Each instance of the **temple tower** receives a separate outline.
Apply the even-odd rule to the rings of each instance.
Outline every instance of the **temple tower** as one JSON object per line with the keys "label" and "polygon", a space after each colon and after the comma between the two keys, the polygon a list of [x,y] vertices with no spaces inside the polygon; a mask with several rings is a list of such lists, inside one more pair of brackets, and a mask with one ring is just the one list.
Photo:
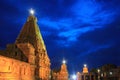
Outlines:
{"label": "temple tower", "polygon": [[68,80],[68,76],[69,76],[67,68],[66,62],[67,61],[63,60],[62,64],[60,68],[61,69],[56,69],[52,71],[52,80]]}
{"label": "temple tower", "polygon": [[[28,18],[21,31],[15,42],[16,46],[17,44],[18,46],[28,58],[28,62],[31,64],[34,64],[36,66],[35,69],[35,79],[38,80],[49,80],[50,72],[50,60],[47,54],[47,52],[44,42],[42,38],[42,36],[40,32],[39,28],[37,24],[37,19],[32,13]],[[30,49],[28,48],[31,47]]]}
{"label": "temple tower", "polygon": [[86,64],[84,64],[83,70],[83,74],[87,74],[88,73],[88,69]]}
{"label": "temple tower", "polygon": [[60,69],[58,80],[68,80],[68,72],[66,62],[64,59],[61,66],[61,71]]}

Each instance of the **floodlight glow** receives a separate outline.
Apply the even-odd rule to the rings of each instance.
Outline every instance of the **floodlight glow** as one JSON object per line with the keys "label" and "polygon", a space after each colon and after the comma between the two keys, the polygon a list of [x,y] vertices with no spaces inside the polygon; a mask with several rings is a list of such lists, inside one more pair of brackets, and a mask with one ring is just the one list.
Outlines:
{"label": "floodlight glow", "polygon": [[65,64],[66,62],[67,61],[63,60],[62,63]]}
{"label": "floodlight glow", "polygon": [[99,74],[100,70],[100,69],[97,70]]}
{"label": "floodlight glow", "polygon": [[110,76],[111,75],[114,73],[110,72]]}
{"label": "floodlight glow", "polygon": [[84,63],[84,67],[87,67],[86,63],[85,65]]}
{"label": "floodlight glow", "polygon": [[76,80],[77,76],[76,78],[76,75],[72,75],[72,79],[75,80]]}
{"label": "floodlight glow", "polygon": [[29,9],[31,10],[29,11],[31,15],[34,15],[34,10],[33,9]]}
{"label": "floodlight glow", "polygon": [[103,73],[101,75],[103,78]]}

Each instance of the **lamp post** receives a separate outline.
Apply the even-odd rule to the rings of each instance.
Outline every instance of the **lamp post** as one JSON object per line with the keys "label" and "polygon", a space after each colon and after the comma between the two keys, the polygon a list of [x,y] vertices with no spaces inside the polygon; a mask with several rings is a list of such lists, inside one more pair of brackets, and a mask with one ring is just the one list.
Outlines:
{"label": "lamp post", "polygon": [[97,69],[98,75],[98,80],[100,80],[100,69]]}

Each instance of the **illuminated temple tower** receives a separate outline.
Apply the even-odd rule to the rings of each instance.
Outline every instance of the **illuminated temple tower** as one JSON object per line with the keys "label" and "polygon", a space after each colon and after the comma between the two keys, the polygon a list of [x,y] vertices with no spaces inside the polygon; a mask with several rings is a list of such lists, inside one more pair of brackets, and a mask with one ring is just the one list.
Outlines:
{"label": "illuminated temple tower", "polygon": [[83,71],[84,74],[87,74],[88,73],[88,69],[86,64],[84,64]]}
{"label": "illuminated temple tower", "polygon": [[[36,80],[38,79],[39,80],[39,79],[42,80],[48,80],[50,75],[50,60],[47,54],[46,48],[43,41],[39,28],[37,24],[37,19],[34,15],[30,15],[27,20],[27,21],[24,25],[17,39],[16,40],[15,44],[19,47],[18,48],[22,50],[24,54],[28,57],[28,61],[31,65],[35,65],[36,66],[35,69],[35,74]],[[31,45],[34,49],[34,52],[32,53],[31,54],[30,47]]]}
{"label": "illuminated temple tower", "polygon": [[52,76],[52,80],[68,80],[68,74],[69,76],[68,72],[66,62],[64,59],[60,69],[56,70],[53,71]]}
{"label": "illuminated temple tower", "polygon": [[41,35],[39,28],[37,24],[37,20],[35,16],[33,15],[34,11],[32,10],[31,9],[31,14],[28,18],[22,29],[15,42],[16,43],[10,44],[8,44],[6,49],[4,50],[0,50],[0,80],[49,80],[50,78],[50,60],[47,54],[46,48],[44,44],[44,42]]}
{"label": "illuminated temple tower", "polygon": [[66,61],[63,60],[63,64],[61,65],[61,69],[59,73],[59,79],[57,80],[68,80],[68,72],[67,68]]}

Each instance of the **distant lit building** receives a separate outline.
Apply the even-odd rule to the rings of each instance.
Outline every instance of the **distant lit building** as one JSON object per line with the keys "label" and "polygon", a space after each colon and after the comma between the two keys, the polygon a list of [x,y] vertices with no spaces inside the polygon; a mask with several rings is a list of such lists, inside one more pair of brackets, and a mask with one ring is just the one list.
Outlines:
{"label": "distant lit building", "polygon": [[88,69],[86,64],[84,64],[83,71],[84,74],[87,74],[88,73]]}
{"label": "distant lit building", "polygon": [[120,80],[120,67],[115,66],[117,67],[114,66],[114,65],[107,64],[101,67],[101,69],[100,76],[101,80]]}
{"label": "distant lit building", "polygon": [[100,69],[94,69],[87,73],[85,73],[84,72],[86,72],[86,70],[87,69],[83,68],[83,73],[78,73],[80,74],[78,74],[78,79],[76,80],[120,80],[120,67],[118,67],[114,65],[110,64],[105,64],[107,65],[104,65],[100,67],[98,68]]}
{"label": "distant lit building", "polygon": [[56,70],[53,70],[52,73],[52,80],[68,80],[68,74],[69,76],[68,72],[66,62],[64,59],[63,61],[60,69]]}
{"label": "distant lit building", "polygon": [[86,64],[84,64],[83,70],[80,74],[80,72],[77,72],[77,79],[75,80],[96,80],[96,75],[95,74],[88,71],[88,68]]}

